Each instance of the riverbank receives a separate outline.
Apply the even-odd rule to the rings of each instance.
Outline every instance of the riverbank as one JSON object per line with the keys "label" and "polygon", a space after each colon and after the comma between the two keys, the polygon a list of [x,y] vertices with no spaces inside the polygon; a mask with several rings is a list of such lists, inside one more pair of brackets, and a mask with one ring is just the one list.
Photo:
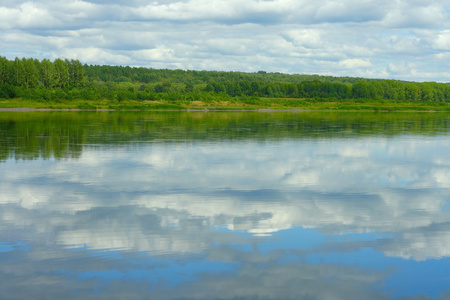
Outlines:
{"label": "riverbank", "polygon": [[14,99],[0,100],[0,111],[46,111],[50,110],[65,111],[71,111],[94,110],[98,111],[133,110],[151,110],[210,111],[236,110],[241,111],[251,110],[266,111],[301,110],[320,110],[343,111],[450,111],[450,103],[436,102],[400,102],[381,100],[376,101],[346,100],[330,101],[313,99],[279,98],[265,98],[253,99],[250,101],[234,100],[230,101],[194,101],[178,100],[143,101],[129,100],[124,101],[100,100],[77,100],[45,101],[36,101],[18,98],[20,99]]}

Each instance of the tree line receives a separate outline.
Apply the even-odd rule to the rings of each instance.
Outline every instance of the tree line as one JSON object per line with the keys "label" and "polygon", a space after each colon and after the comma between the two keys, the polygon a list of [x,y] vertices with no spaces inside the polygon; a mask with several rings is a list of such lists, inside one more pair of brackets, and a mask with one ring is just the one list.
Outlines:
{"label": "tree line", "polygon": [[16,59],[11,61],[4,57],[0,57],[0,97],[5,98],[14,98],[19,90],[36,89],[40,88],[47,89],[69,89],[82,87],[85,79],[84,70],[83,66],[79,60],[68,60],[56,59],[52,62],[46,58],[41,61],[37,59],[29,58]]}
{"label": "tree line", "polygon": [[84,67],[87,78],[91,81],[116,82],[129,82],[152,83],[168,81],[175,83],[179,83],[196,85],[211,82],[244,81],[267,83],[272,82],[286,82],[295,83],[303,81],[337,82],[344,83],[353,83],[361,79],[360,78],[350,77],[340,77],[313,75],[297,74],[286,74],[277,72],[273,73],[268,73],[264,71],[260,71],[251,73],[245,72],[206,71],[188,70],[182,70],[156,69],[140,67],[97,65],[85,65]]}
{"label": "tree line", "polygon": [[294,83],[278,82],[264,83],[244,81],[214,82],[207,84],[205,90],[217,93],[223,92],[232,96],[244,95],[255,95],[259,97],[280,98],[321,98],[348,99],[386,100],[405,101],[420,101],[443,102],[450,102],[450,85],[441,83],[431,82],[418,83],[412,82],[404,82],[392,80],[373,80],[369,81],[359,80],[352,84],[347,84],[335,82],[305,81]]}
{"label": "tree line", "polygon": [[251,73],[237,72],[154,69],[138,67],[83,65],[79,60],[57,59],[53,61],[46,59],[41,61],[31,58],[10,60],[0,56],[0,98],[21,98],[41,100],[75,99],[96,100],[106,99],[113,100],[177,100],[184,99],[208,101],[215,100],[225,100],[236,97],[328,99],[335,101],[347,99],[388,100],[397,101],[450,102],[450,85],[445,83],[427,82],[419,83],[390,80],[293,74],[269,73],[262,71]]}

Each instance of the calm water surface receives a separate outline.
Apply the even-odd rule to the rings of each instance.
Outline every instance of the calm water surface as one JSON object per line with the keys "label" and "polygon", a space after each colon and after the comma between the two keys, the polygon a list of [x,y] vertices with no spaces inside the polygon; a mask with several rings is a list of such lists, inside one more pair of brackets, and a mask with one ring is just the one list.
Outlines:
{"label": "calm water surface", "polygon": [[450,299],[450,115],[434,113],[297,113],[207,112],[170,113],[92,112],[54,112],[4,113],[0,114],[0,299],[406,299]]}

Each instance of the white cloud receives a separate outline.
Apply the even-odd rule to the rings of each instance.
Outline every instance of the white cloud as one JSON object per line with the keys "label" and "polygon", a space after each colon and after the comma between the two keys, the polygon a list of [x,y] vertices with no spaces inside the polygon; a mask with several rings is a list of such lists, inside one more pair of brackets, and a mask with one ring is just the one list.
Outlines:
{"label": "white cloud", "polygon": [[440,1],[433,3],[412,3],[405,1],[397,1],[398,5],[394,6],[387,14],[384,21],[385,25],[389,27],[398,28],[439,28],[444,24],[448,23],[449,19],[448,13],[445,10],[445,4]]}
{"label": "white cloud", "polygon": [[437,50],[439,50],[450,51],[450,30],[445,30],[440,32],[439,33],[436,39],[433,44],[433,47]]}
{"label": "white cloud", "polygon": [[112,51],[96,48],[66,48],[62,51],[56,52],[56,51],[52,53],[52,58],[58,58],[60,53],[65,57],[73,59],[78,59],[84,62],[94,64],[110,64],[114,63],[120,65],[124,65],[131,64],[133,61],[129,55],[119,53]]}
{"label": "white cloud", "polygon": [[[0,52],[11,60],[16,56],[44,58],[78,58],[85,63],[123,65],[168,68],[253,71],[259,70],[344,76],[382,77],[420,81],[429,80],[448,81],[448,64],[445,59],[449,46],[450,17],[444,1],[340,1],[322,0],[313,2],[288,0],[270,1],[234,1],[215,0],[208,2],[198,0],[182,1],[83,1],[75,0],[62,3],[58,1],[4,1],[0,7]],[[414,71],[400,72],[394,69],[397,64],[415,64]]]}
{"label": "white cloud", "polygon": [[49,12],[46,8],[39,5],[35,3],[28,3],[28,2],[21,5],[17,8],[12,8],[0,7],[0,28],[7,30],[17,28],[51,28],[56,25],[56,27],[59,23]]}
{"label": "white cloud", "polygon": [[340,60],[339,65],[342,67],[348,69],[367,68],[371,66],[372,66],[371,62],[367,60],[361,59],[346,59],[341,61]]}
{"label": "white cloud", "polygon": [[408,63],[403,62],[399,63],[390,63],[388,66],[388,71],[392,74],[400,74],[405,76],[406,75],[413,75],[417,73],[417,67],[415,64],[411,63]]}
{"label": "white cloud", "polygon": [[317,29],[295,29],[291,30],[288,30],[287,35],[290,39],[292,39],[295,45],[300,47],[313,48],[320,48],[323,44],[323,42],[321,38],[322,31]]}

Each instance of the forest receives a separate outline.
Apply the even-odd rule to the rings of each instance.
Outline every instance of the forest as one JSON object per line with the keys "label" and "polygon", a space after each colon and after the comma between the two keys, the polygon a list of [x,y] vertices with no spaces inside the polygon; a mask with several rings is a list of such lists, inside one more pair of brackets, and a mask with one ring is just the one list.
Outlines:
{"label": "forest", "polygon": [[139,67],[96,65],[82,64],[79,60],[57,59],[53,61],[46,59],[41,60],[29,58],[10,60],[0,56],[0,99],[26,99],[40,102],[84,100],[95,101],[167,101],[172,103],[199,101],[207,102],[218,101],[242,102],[249,104],[261,103],[268,105],[285,101],[289,105],[297,106],[292,100],[299,99],[334,102],[356,101],[371,102],[371,101],[421,103],[450,103],[450,84],[431,82],[411,82],[381,79],[274,73],[262,71],[252,73],[238,72],[182,70],[156,69]]}

